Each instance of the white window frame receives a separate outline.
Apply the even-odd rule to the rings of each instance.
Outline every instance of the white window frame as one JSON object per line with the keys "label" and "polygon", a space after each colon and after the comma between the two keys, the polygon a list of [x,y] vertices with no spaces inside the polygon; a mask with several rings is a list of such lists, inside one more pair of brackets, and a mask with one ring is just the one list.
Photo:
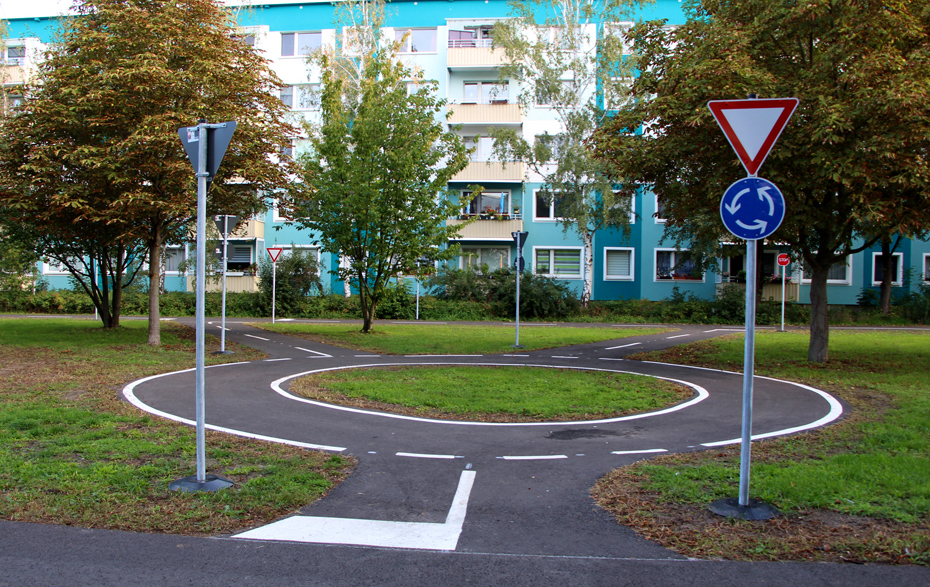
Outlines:
{"label": "white window frame", "polygon": [[[395,41],[400,42],[406,34],[406,38],[403,44],[399,49],[398,53],[405,54],[437,54],[439,45],[438,40],[438,29],[435,27],[402,27],[400,28],[395,28]],[[415,51],[411,50],[413,41],[413,31],[432,31],[433,35],[433,46],[432,50],[421,50]],[[407,35],[408,30],[411,34]]]}
{"label": "white window frame", "polygon": [[[26,49],[24,44],[9,44],[3,50],[3,64],[10,66],[21,66],[25,64],[26,56]],[[11,49],[22,50],[22,55],[17,57],[10,57],[9,54]]]}
{"label": "white window frame", "polygon": [[184,272],[175,270],[167,270],[167,260],[166,258],[168,250],[179,250],[183,252],[183,256],[182,263],[188,259],[188,251],[186,245],[164,245],[162,252],[162,263],[166,268],[163,275],[170,276],[184,275]]}
{"label": "white window frame", "polygon": [[[606,281],[633,281],[635,278],[635,248],[631,247],[604,247],[604,262],[603,279]],[[625,251],[629,252],[629,274],[625,276],[619,275],[610,275],[608,272],[608,253],[611,251]]]}
{"label": "white window frame", "polygon": [[[827,285],[840,285],[851,286],[854,280],[852,261],[853,255],[848,255],[845,260],[846,268],[846,276],[845,280],[827,279]],[[807,285],[811,284],[811,279],[805,276],[803,260],[800,264],[799,270],[801,277],[801,285]],[[842,263],[842,261],[838,261],[836,264]]]}
{"label": "white window frame", "polygon": [[[505,194],[506,200],[506,210],[495,212],[496,215],[500,213],[509,215],[512,214],[513,207],[512,194],[511,190],[507,189],[497,189],[493,190],[487,190],[484,194]],[[468,208],[463,208],[462,215],[477,216],[485,213],[480,210],[474,213],[468,211]],[[473,193],[468,190],[463,190],[462,195],[463,199]],[[468,205],[469,209],[473,202],[472,200]]]}
{"label": "white window frame", "polygon": [[[465,260],[466,257],[476,257],[479,269],[482,251],[486,249],[501,250],[506,251],[506,257],[504,260],[502,268],[506,268],[512,266],[510,247],[506,245],[498,245],[496,246],[489,245],[485,246],[462,246],[459,258],[458,268],[463,270],[466,269]],[[491,269],[492,271],[497,269]]]}
{"label": "white window frame", "polygon": [[317,264],[319,264],[320,260],[321,251],[319,246],[312,245],[280,244],[273,244],[270,248],[280,248],[282,250],[278,258],[279,261],[286,257],[291,255],[294,250],[308,250],[314,253]]}
{"label": "white window frame", "polygon": [[[897,265],[897,279],[892,281],[892,286],[903,286],[903,252],[894,252],[892,255]],[[872,286],[881,286],[881,281],[876,279],[877,271],[877,264],[881,262],[882,252],[873,252],[872,263]]]}
{"label": "white window frame", "polygon": [[558,222],[564,220],[564,217],[556,216],[556,202],[557,198],[553,198],[553,201],[548,205],[550,216],[546,217],[540,217],[538,214],[538,208],[539,200],[538,193],[541,189],[534,189],[532,193],[533,195],[533,222]]}
{"label": "white window frame", "polygon": [[923,265],[922,269],[923,273],[923,282],[925,283],[930,282],[930,253],[923,253]]}
{"label": "white window frame", "polygon": [[50,258],[46,261],[43,261],[43,275],[54,275],[58,276],[63,275],[70,275],[70,274],[63,264],[56,260]]}
{"label": "white window frame", "polygon": [[706,279],[706,272],[701,272],[701,278],[697,279],[691,278],[676,279],[670,275],[670,278],[659,278],[658,271],[658,257],[659,253],[671,252],[673,256],[673,260],[670,267],[676,266],[680,260],[678,257],[680,254],[689,252],[689,249],[663,248],[655,248],[653,258],[653,280],[660,283],[680,281],[685,281],[691,283],[704,283]]}
{"label": "white window frame", "polygon": [[[557,279],[575,280],[582,279],[582,273],[584,269],[583,247],[554,245],[555,246],[534,246],[533,249],[532,261],[533,265],[532,269],[534,274]],[[555,264],[554,257],[556,251],[577,251],[578,255],[578,268],[579,272],[576,274],[556,274],[551,272]],[[550,273],[538,273],[537,268],[538,250],[549,250],[549,261]]]}
{"label": "white window frame", "polygon": [[655,214],[653,217],[655,224],[663,224],[667,222],[667,218],[659,217],[660,208],[659,201],[659,196],[656,194],[654,194],[655,210]]}
{"label": "white window frame", "polygon": [[[281,58],[305,58],[313,52],[321,48],[323,43],[323,35],[322,31],[316,30],[310,30],[306,31],[297,31],[281,32]],[[299,44],[299,35],[303,35],[301,34],[319,35],[320,39],[320,43],[319,47],[311,48],[307,53],[301,53],[301,48]],[[294,42],[293,54],[284,55],[284,37],[292,34],[294,37],[293,44]]]}
{"label": "white window frame", "polygon": [[[506,104],[510,103],[510,91],[509,82],[501,82],[497,80],[465,80],[462,86],[462,104]],[[477,94],[474,100],[466,99],[466,87],[470,85],[475,85]],[[503,97],[490,95],[498,91],[502,90]],[[487,93],[487,98],[484,97],[486,86],[491,88]]]}

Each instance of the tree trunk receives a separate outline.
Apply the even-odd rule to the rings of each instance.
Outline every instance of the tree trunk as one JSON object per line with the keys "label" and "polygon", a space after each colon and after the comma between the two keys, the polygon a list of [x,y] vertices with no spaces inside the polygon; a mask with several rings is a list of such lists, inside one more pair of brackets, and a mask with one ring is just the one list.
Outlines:
{"label": "tree trunk", "polygon": [[584,248],[584,257],[582,261],[583,287],[580,301],[583,307],[587,308],[592,297],[593,293],[593,277],[594,273],[593,269],[594,265],[593,260],[593,232],[587,231],[582,236]]}
{"label": "tree trunk", "polygon": [[829,326],[827,294],[827,280],[829,275],[830,265],[813,267],[812,269],[810,292],[811,308],[810,337],[808,357],[809,361],[815,363],[825,363],[828,359]]}
{"label": "tree trunk", "polygon": [[148,344],[154,346],[160,346],[160,263],[161,259],[160,234],[160,230],[155,228],[155,237],[150,244],[149,255],[149,310],[148,333]]}

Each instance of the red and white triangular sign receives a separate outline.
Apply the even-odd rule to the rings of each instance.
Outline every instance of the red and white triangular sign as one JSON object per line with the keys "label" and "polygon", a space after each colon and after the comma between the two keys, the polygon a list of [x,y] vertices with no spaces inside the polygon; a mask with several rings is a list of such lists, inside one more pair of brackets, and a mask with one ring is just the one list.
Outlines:
{"label": "red and white triangular sign", "polygon": [[271,258],[273,263],[276,263],[278,258],[283,250],[283,248],[266,248]]}
{"label": "red and white triangular sign", "polygon": [[731,145],[750,176],[755,176],[798,105],[798,98],[780,98],[774,99],[721,100],[707,102],[708,106]]}

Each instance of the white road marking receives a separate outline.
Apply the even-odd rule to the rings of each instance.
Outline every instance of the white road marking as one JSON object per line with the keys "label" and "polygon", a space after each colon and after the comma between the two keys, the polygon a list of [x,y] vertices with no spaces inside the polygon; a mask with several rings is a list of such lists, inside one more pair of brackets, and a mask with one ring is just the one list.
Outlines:
{"label": "white road marking", "polygon": [[300,347],[294,347],[295,349],[307,352],[326,358],[332,357],[332,355]]}
{"label": "white road marking", "polygon": [[265,341],[270,341],[270,339],[265,338],[249,334],[244,334],[244,336],[260,340]]}
{"label": "white road marking", "polygon": [[455,550],[463,526],[469,498],[476,472],[467,470],[462,472],[456,493],[444,523],[405,522],[344,518],[295,516],[233,536],[233,538],[298,542],[449,551]]}
{"label": "white road marking", "polygon": [[725,329],[714,329],[706,331],[703,332],[705,333],[722,332],[744,332],[744,329],[727,329],[723,328]]}
{"label": "white road marking", "polygon": [[506,456],[496,457],[497,459],[506,460],[552,460],[565,459],[569,458],[565,455],[538,455],[536,456]]}
{"label": "white road marking", "polygon": [[357,358],[376,358],[380,357],[380,355],[353,355]]}
{"label": "white road marking", "polygon": [[280,318],[275,321],[280,322],[289,322],[294,321],[294,319],[282,318]]}
{"label": "white road marking", "polygon": [[[499,427],[504,426],[520,427],[549,426],[556,424],[563,426],[585,426],[595,424],[620,422],[663,415],[688,408],[708,398],[709,394],[706,389],[694,383],[676,379],[613,369],[603,369],[588,367],[576,367],[530,364],[515,365],[511,363],[441,363],[389,363],[357,365],[317,369],[286,376],[274,381],[270,385],[275,392],[290,400],[329,409],[377,417],[432,423],[442,425]],[[281,388],[287,381],[308,375],[330,371],[390,366],[399,366],[422,365],[454,365],[528,367],[559,369],[568,369],[629,374],[665,380],[680,384],[695,390],[697,396],[686,402],[661,410],[640,414],[597,420],[561,422],[490,422],[443,420],[372,411],[321,402],[294,395]]]}
{"label": "white road marking", "polygon": [[634,346],[640,345],[643,343],[639,342],[634,342],[636,343],[633,343],[617,346],[607,348],[604,350],[612,350],[631,347]]}
{"label": "white road marking", "polygon": [[289,361],[293,359],[291,358],[278,358],[276,359],[265,359],[264,362],[270,362]]}
{"label": "white road marking", "polygon": [[437,358],[460,357],[481,357],[484,355],[476,354],[450,354],[446,355],[403,355],[407,358]]}
{"label": "white road marking", "polygon": [[645,454],[669,452],[665,449],[644,449],[646,450],[624,451],[611,451],[611,454],[620,455]]}
{"label": "white road marking", "polygon": [[690,334],[681,334],[683,335],[679,335],[666,337],[666,340],[680,338],[690,336]]}
{"label": "white road marking", "polygon": [[551,358],[566,359],[577,359],[580,357],[574,356],[551,356]]}
{"label": "white road marking", "polygon": [[433,459],[440,459],[453,460],[457,458],[465,458],[462,456],[449,455],[433,454],[411,453],[403,452],[397,452],[395,456],[402,457],[418,458]]}

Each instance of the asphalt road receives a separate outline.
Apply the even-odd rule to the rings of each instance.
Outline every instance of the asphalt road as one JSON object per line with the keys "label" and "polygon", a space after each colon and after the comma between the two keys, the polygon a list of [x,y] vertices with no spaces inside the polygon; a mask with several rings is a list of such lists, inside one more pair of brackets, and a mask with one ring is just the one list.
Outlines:
{"label": "asphalt road", "polygon": [[[206,420],[210,427],[353,454],[361,461],[355,473],[326,497],[288,519],[238,535],[208,539],[89,530],[0,522],[0,585],[135,585],[224,583],[246,585],[545,585],[570,582],[581,585],[883,585],[927,585],[930,575],[924,568],[822,564],[748,563],[690,560],[640,538],[597,507],[587,493],[598,477],[612,469],[658,453],[698,450],[740,438],[742,375],[623,359],[628,354],[725,334],[714,327],[685,327],[678,331],[547,351],[491,356],[421,357],[375,356],[269,333],[229,320],[227,338],[268,352],[269,360],[209,368],[206,374]],[[694,388],[694,397],[679,408],[644,416],[568,424],[486,425],[396,417],[311,403],[287,394],[289,380],[312,370],[423,363],[564,367],[634,372],[676,380]],[[821,391],[757,377],[754,401],[754,435],[779,435],[830,422],[841,416],[842,405]],[[194,419],[193,373],[189,371],[151,378],[128,385],[123,394],[143,409],[182,421]]]}

